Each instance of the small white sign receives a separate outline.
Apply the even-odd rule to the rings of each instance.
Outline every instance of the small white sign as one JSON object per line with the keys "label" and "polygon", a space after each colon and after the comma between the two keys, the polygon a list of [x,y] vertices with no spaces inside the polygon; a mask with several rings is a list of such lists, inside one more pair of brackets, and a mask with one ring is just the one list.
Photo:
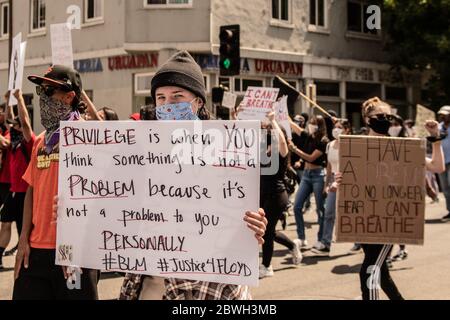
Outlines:
{"label": "small white sign", "polygon": [[71,30],[66,22],[59,24],[53,24],[50,26],[51,34],[52,60],[53,65],[62,65],[74,68],[73,58],[73,54],[72,39]]}
{"label": "small white sign", "polygon": [[237,95],[229,92],[224,92],[224,94],[222,102],[222,106],[230,109],[234,109],[236,105],[237,97]]}
{"label": "small white sign", "polygon": [[21,42],[22,38],[22,34],[20,32],[13,40],[13,45],[11,59],[9,78],[8,89],[10,91],[9,106],[13,106],[18,103],[16,98],[14,97],[13,92],[22,88],[25,59],[26,49],[26,42]]}

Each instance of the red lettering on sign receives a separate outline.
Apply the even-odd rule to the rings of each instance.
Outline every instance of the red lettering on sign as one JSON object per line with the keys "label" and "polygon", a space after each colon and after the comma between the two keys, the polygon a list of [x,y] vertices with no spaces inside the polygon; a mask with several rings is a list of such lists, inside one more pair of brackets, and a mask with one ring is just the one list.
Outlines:
{"label": "red lettering on sign", "polygon": [[150,68],[158,66],[158,61],[159,53],[154,53],[152,54],[146,54],[128,55],[112,57],[108,58],[108,66],[110,70],[136,69],[139,68]]}
{"label": "red lettering on sign", "polygon": [[303,66],[302,63],[288,62],[277,61],[267,60],[255,59],[255,71],[258,73],[268,73],[286,75],[293,75],[298,76],[302,75]]}

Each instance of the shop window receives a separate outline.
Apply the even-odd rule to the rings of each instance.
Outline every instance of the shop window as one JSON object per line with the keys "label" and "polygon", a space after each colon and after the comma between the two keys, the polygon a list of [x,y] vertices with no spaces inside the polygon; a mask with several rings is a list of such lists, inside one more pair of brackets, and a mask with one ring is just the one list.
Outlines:
{"label": "shop window", "polygon": [[352,82],[347,82],[347,100],[355,100],[360,102],[364,102],[368,99],[375,97],[381,97],[381,85],[377,84],[358,83]]}
{"label": "shop window", "polygon": [[317,87],[317,96],[336,97],[340,97],[340,87],[339,83],[335,82],[329,82],[315,81],[315,83]]}
{"label": "shop window", "polygon": [[144,74],[136,74],[135,77],[135,94],[138,95],[149,95],[151,90],[151,82],[154,75],[154,73],[148,73]]}
{"label": "shop window", "polygon": [[245,93],[248,87],[264,87],[264,80],[255,79],[235,78],[234,83],[234,91],[236,92]]}
{"label": "shop window", "polygon": [[[283,79],[293,87],[298,90],[299,90],[299,81],[295,80],[293,80]],[[275,77],[272,81],[272,87],[274,87]]]}
{"label": "shop window", "polygon": [[402,101],[407,101],[407,89],[403,87],[392,87],[386,86],[386,98],[387,100]]}

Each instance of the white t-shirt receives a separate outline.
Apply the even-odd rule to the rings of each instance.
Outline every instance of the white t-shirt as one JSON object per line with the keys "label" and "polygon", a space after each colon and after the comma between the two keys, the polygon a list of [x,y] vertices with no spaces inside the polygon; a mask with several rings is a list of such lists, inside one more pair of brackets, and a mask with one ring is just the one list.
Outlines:
{"label": "white t-shirt", "polygon": [[336,141],[331,141],[327,146],[327,153],[328,161],[331,167],[332,173],[334,174],[338,172],[339,172],[339,149],[336,149],[335,147]]}

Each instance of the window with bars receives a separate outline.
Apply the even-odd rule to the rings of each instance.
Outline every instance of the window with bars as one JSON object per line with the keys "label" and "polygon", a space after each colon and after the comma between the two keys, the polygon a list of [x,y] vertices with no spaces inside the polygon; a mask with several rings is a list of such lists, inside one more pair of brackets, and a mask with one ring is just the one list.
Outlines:
{"label": "window with bars", "polygon": [[32,32],[41,31],[45,29],[46,25],[46,7],[45,0],[31,0],[31,7],[30,5],[31,11],[31,30]]}

